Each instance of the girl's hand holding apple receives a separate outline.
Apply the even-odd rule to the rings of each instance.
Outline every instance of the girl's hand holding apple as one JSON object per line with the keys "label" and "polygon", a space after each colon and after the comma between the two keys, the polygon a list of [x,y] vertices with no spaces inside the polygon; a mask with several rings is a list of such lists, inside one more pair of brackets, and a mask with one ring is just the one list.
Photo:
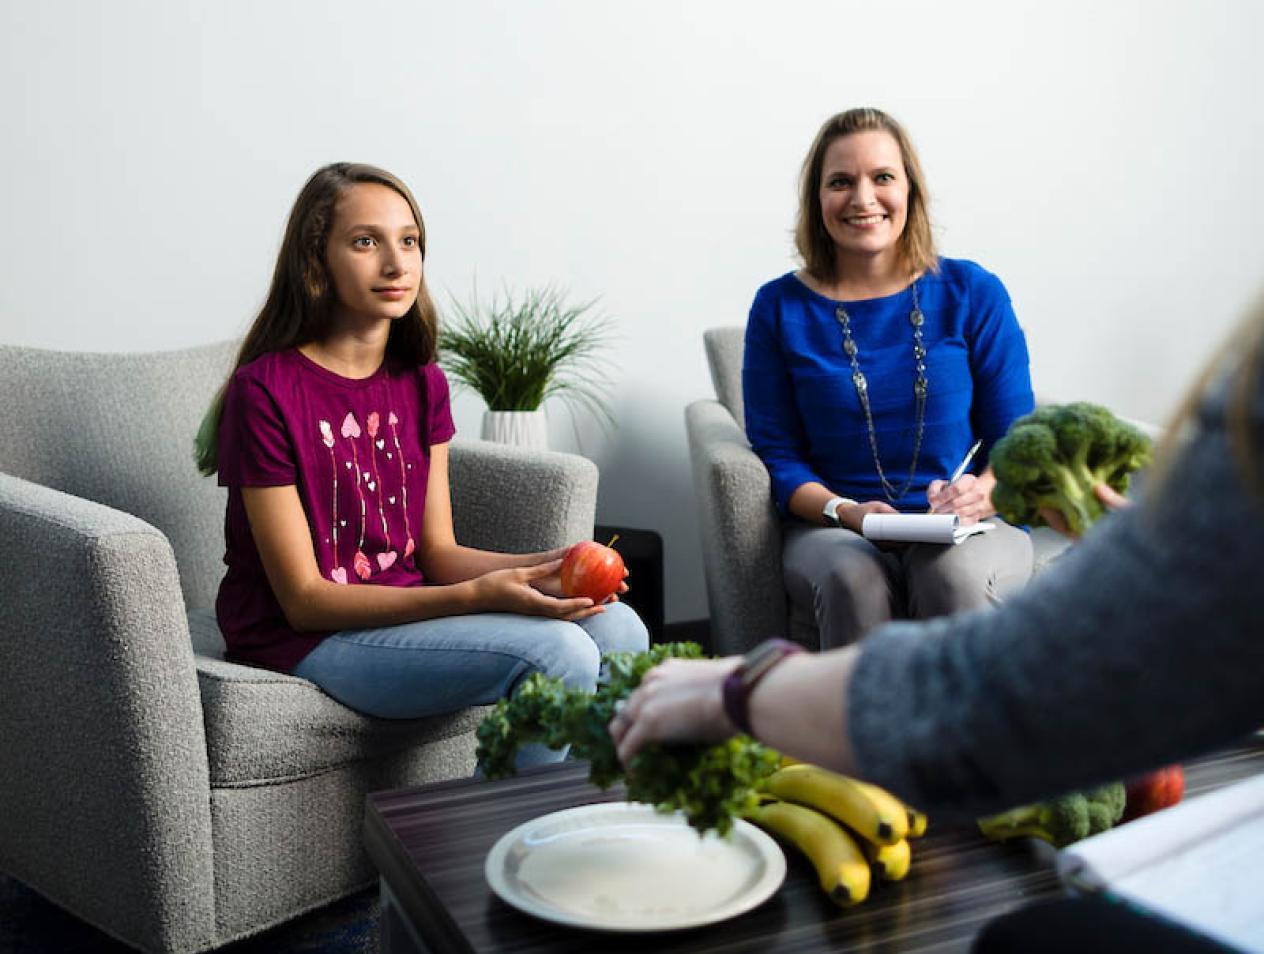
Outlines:
{"label": "girl's hand holding apple", "polygon": [[602,607],[587,597],[561,597],[550,594],[547,590],[549,578],[556,580],[562,564],[562,560],[553,560],[533,566],[502,569],[489,572],[472,581],[475,589],[475,601],[481,611],[517,613],[575,621],[603,612]]}
{"label": "girl's hand holding apple", "polygon": [[[570,597],[587,597],[597,604],[605,602],[628,589],[624,581],[628,571],[620,554],[610,546],[603,545],[591,540],[584,540],[571,546],[562,561],[560,569],[560,584],[563,595]],[[617,535],[611,541],[611,545],[617,539]]]}

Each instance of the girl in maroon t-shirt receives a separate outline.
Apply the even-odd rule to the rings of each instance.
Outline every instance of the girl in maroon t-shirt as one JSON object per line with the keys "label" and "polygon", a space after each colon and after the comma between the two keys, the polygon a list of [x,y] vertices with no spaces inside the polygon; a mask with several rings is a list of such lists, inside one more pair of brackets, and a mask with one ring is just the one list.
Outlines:
{"label": "girl in maroon t-shirt", "polygon": [[[414,718],[496,701],[533,670],[560,677],[572,686],[595,687],[601,654],[646,649],[649,634],[635,613],[617,600],[594,606],[587,598],[563,598],[558,583],[562,549],[520,556],[461,547],[454,538],[448,479],[448,442],[454,433],[446,378],[434,362],[438,318],[424,281],[425,229],[415,198],[398,178],[371,166],[338,162],[318,170],[301,190],[290,216],[267,299],[241,347],[236,367],[198,432],[199,465],[228,488],[225,575],[215,607],[230,659],[302,675],[353,709],[384,718]],[[519,764],[562,757],[538,746],[520,757]]]}

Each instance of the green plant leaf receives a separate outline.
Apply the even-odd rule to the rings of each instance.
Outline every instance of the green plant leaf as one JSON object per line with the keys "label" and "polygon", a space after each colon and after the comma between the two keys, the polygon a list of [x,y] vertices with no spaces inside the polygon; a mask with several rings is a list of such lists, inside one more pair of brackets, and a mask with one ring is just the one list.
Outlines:
{"label": "green plant leaf", "polygon": [[475,291],[466,304],[452,297],[453,316],[441,324],[439,340],[439,363],[458,384],[477,391],[492,411],[533,411],[551,397],[592,414],[604,424],[612,424],[608,386],[600,355],[610,345],[611,319],[593,311],[595,300],[573,305],[562,291],[553,285],[527,290],[518,295],[507,289],[484,304]]}

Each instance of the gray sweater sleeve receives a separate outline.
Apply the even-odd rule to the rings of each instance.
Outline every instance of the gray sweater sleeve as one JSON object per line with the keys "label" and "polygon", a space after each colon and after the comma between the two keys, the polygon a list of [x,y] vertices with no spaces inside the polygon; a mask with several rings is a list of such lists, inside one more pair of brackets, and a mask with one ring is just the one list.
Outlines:
{"label": "gray sweater sleeve", "polygon": [[[1142,505],[1111,515],[1003,607],[920,624],[892,623],[865,639],[851,682],[847,705],[851,740],[860,773],[925,810],[979,814],[1145,770],[1227,743],[1264,725],[1264,634],[1258,602],[1264,564],[1264,501],[1245,489],[1225,432],[1223,399],[1211,398],[1203,406],[1198,430],[1179,455],[1163,490]],[[1257,394],[1252,423],[1257,450],[1264,430],[1264,403]]]}

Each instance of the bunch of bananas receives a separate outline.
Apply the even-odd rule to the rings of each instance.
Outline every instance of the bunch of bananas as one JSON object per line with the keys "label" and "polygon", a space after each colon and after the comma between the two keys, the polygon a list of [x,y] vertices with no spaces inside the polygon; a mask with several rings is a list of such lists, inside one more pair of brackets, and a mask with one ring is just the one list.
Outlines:
{"label": "bunch of bananas", "polygon": [[868,898],[872,881],[899,881],[907,875],[911,861],[909,839],[921,836],[926,831],[927,817],[877,786],[812,765],[784,758],[782,766],[762,783],[760,804],[747,814],[747,819],[798,848],[814,866],[823,890],[839,905],[851,906]]}

